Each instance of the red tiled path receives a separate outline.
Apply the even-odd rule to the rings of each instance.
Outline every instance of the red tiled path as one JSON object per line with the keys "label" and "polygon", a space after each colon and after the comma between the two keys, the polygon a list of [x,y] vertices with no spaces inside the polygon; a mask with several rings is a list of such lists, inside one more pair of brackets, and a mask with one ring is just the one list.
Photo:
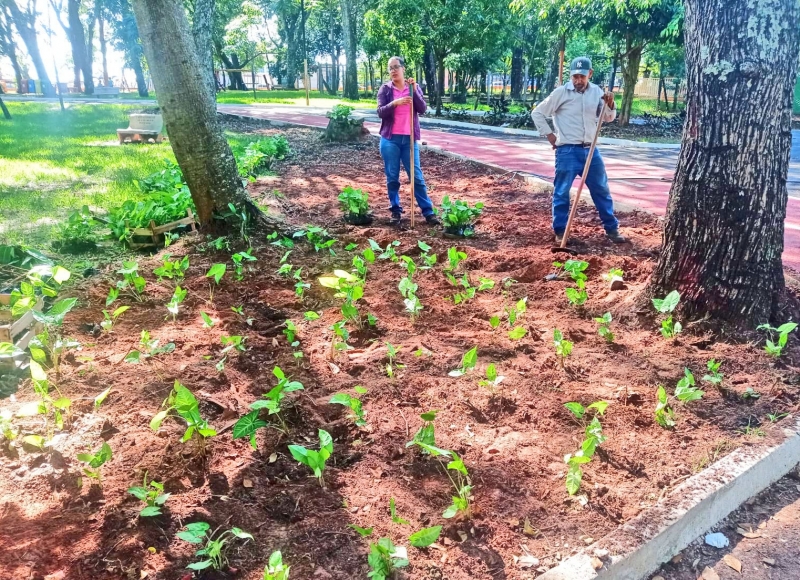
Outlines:
{"label": "red tiled path", "polygon": [[[503,139],[471,135],[458,134],[424,128],[422,132],[422,142],[483,162],[491,163],[510,170],[530,173],[553,179],[554,154],[550,146],[543,140],[523,137],[509,138],[505,134]],[[612,155],[604,157],[614,201],[661,215],[665,213],[673,171],[637,158],[633,154],[628,161]],[[257,107],[230,105],[221,105],[217,108],[222,112],[258,118],[277,120],[318,127],[327,127],[327,118],[320,115],[302,114],[291,111],[264,110]],[[800,199],[789,197],[785,230],[783,261],[786,266],[800,271]],[[366,122],[365,126],[374,134],[378,133],[379,124]]]}

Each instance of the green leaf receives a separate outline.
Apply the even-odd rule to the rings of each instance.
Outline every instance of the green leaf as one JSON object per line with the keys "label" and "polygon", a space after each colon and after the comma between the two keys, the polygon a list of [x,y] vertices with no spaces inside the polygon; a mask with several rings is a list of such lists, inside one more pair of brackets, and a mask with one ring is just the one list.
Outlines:
{"label": "green leaf", "polygon": [[168,415],[171,408],[170,409],[159,411],[153,418],[150,423],[150,428],[154,431],[158,431],[163,421]]}
{"label": "green leaf", "polygon": [[34,310],[33,313],[34,318],[39,322],[48,325],[60,326],[63,322],[65,316],[77,303],[77,298],[71,298],[58,301],[48,310],[47,314],[42,313]]}
{"label": "green leaf", "polygon": [[351,401],[352,397],[348,394],[344,393],[338,393],[333,395],[329,403],[332,404],[338,404],[343,405],[349,407],[351,406]]}
{"label": "green leaf", "polygon": [[314,311],[308,311],[304,313],[304,318],[308,321],[312,321],[320,318],[320,314]]}
{"label": "green leaf", "polygon": [[680,300],[680,294],[678,291],[674,290],[667,295],[664,299],[652,299],[652,302],[657,311],[661,313],[670,313],[676,308]]}
{"label": "green leaf", "polygon": [[477,361],[477,345],[464,354],[462,358],[461,365],[462,370],[466,370],[474,368]]}
{"label": "green leaf", "polygon": [[587,411],[590,409],[596,409],[598,415],[603,415],[609,404],[607,401],[597,401],[587,406]]}
{"label": "green leaf", "polygon": [[23,442],[29,445],[39,448],[40,450],[44,448],[45,442],[45,438],[41,436],[37,435],[27,435],[22,438]]}
{"label": "green leaf", "polygon": [[361,537],[365,537],[370,536],[373,532],[373,528],[362,528],[354,524],[348,524],[347,528],[348,527],[354,529]]}
{"label": "green leaf", "polygon": [[392,496],[390,499],[390,513],[392,522],[402,525],[411,525],[408,521],[398,516],[396,512],[396,506],[395,501]]}
{"label": "green leaf", "polygon": [[135,497],[140,500],[145,501],[147,497],[148,491],[143,487],[132,487],[127,490],[129,494],[133,495]]}
{"label": "green leaf", "polygon": [[201,316],[204,322],[204,328],[211,328],[215,325],[214,324],[213,320],[209,317],[209,315],[204,312],[201,311]]}
{"label": "green leaf", "polygon": [[441,533],[442,527],[441,525],[431,527],[422,529],[410,535],[409,540],[410,545],[419,548],[427,547],[434,543],[439,537]]}
{"label": "green leaf", "polygon": [[455,517],[459,511],[457,506],[455,504],[451,504],[443,513],[442,516],[443,518],[448,519]]}
{"label": "green leaf", "polygon": [[227,269],[227,265],[223,263],[217,263],[212,266],[206,275],[206,277],[214,277],[215,283],[219,284],[220,280],[225,274]]}
{"label": "green leaf", "polygon": [[95,409],[99,408],[106,399],[110,393],[113,387],[109,387],[101,393],[95,397],[94,402],[94,407]]}
{"label": "green leaf", "polygon": [[258,418],[259,414],[258,409],[243,416],[234,424],[233,431],[233,440],[246,437],[250,437],[251,441],[251,445],[255,450],[255,432],[260,428],[268,426],[268,423]]}
{"label": "green leaf", "polygon": [[140,511],[139,514],[140,517],[152,517],[162,515],[162,512],[159,506],[147,506]]}
{"label": "green leaf", "polygon": [[189,565],[185,568],[195,570],[202,570],[211,567],[213,564],[212,560],[204,560],[202,561],[196,562]]}
{"label": "green leaf", "polygon": [[68,280],[69,280],[71,275],[69,270],[58,265],[53,268],[52,275],[52,279],[59,284],[62,284]]}
{"label": "green leaf", "polygon": [[236,527],[232,527],[230,531],[236,537],[240,539],[249,539],[253,540],[254,539],[252,535]]}
{"label": "green leaf", "polygon": [[564,407],[568,409],[577,419],[582,420],[586,409],[580,403],[574,402],[569,402],[564,404]]}
{"label": "green leaf", "polygon": [[497,316],[492,316],[489,321],[492,329],[496,329],[500,324],[500,318]]}
{"label": "green leaf", "polygon": [[513,340],[517,340],[522,338],[526,335],[527,331],[524,327],[518,326],[508,332],[508,337]]}
{"label": "green leaf", "polygon": [[140,361],[141,353],[137,350],[133,350],[125,357],[124,361],[128,363],[134,364],[138,364]]}
{"label": "green leaf", "polygon": [[577,464],[570,464],[566,478],[566,487],[569,495],[573,495],[579,491],[583,474],[581,467]]}

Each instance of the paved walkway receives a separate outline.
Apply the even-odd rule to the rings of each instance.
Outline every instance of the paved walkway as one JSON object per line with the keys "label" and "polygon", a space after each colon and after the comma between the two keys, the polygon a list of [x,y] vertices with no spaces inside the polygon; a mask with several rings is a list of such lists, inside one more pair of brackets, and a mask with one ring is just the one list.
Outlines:
{"label": "paved walkway", "polygon": [[[614,198],[617,202],[662,215],[665,211],[677,156],[674,150],[632,148],[606,145],[601,148]],[[526,172],[552,181],[554,168],[554,153],[548,143],[541,138],[480,132],[466,135],[464,131],[422,128],[422,142],[483,162],[491,163],[513,171]],[[274,106],[219,105],[218,109],[222,112],[258,118],[285,121],[308,126],[325,127],[328,121],[321,112]],[[785,245],[783,260],[785,265],[800,271],[800,188],[798,183],[790,183],[790,195],[785,226]],[[378,133],[379,124],[365,121],[365,126],[374,134]],[[797,169],[790,170],[790,181]]]}

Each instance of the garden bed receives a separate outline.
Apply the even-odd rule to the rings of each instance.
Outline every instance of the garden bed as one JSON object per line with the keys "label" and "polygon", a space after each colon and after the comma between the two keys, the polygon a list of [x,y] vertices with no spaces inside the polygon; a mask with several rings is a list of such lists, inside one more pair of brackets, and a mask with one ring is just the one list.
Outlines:
{"label": "garden bed", "polygon": [[[250,531],[256,541],[235,543],[229,559],[236,572],[204,573],[203,578],[260,579],[270,553],[280,549],[295,578],[366,578],[368,543],[386,535],[407,548],[409,534],[425,526],[445,526],[435,547],[409,550],[408,579],[529,579],[635,516],[693,473],[739,446],[775,442],[780,436],[767,414],[796,413],[800,402],[798,337],[791,336],[789,352],[777,362],[759,348],[763,338],[752,334],[734,343],[691,321],[674,341],[661,337],[651,309],[640,299],[657,257],[661,229],[656,217],[638,212],[620,215],[621,228],[633,243],[617,247],[607,242],[593,208],[580,208],[573,235],[584,243],[589,301],[580,310],[570,306],[564,294],[568,281],[544,282],[552,266],[549,198],[511,179],[430,152],[420,156],[432,199],[438,204],[444,196],[487,204],[472,239],[451,241],[419,220],[416,231],[390,229],[381,160],[374,140],[345,146],[322,144],[317,131],[284,130],[295,156],[276,164],[277,175],[250,185],[252,195],[291,231],[313,223],[336,237],[335,256],[299,240],[287,259],[310,285],[302,301],[295,296],[295,280],[275,273],[286,250],[255,234],[250,240],[257,262],[245,263],[244,281],[234,282],[230,253],[248,250],[244,242],[232,239],[230,252],[183,238],[168,248],[174,259],[189,255],[190,267],[182,287],[190,291],[175,322],[165,316],[172,289],[150,273],[162,263],[159,256],[140,260],[139,270],[148,280],[143,303],[124,300],[131,307],[106,335],[96,332],[117,265],[73,290],[82,302],[66,319],[65,332],[85,345],[63,361],[58,388],[74,400],[69,430],[55,437],[52,454],[10,450],[0,457],[0,479],[9,483],[2,495],[0,568],[12,579],[64,572],[62,577],[183,579],[194,549],[175,535],[186,523],[199,521]],[[417,240],[424,240],[439,257],[436,267],[414,274],[424,310],[412,323],[397,287],[406,269],[385,259],[370,265],[361,310],[377,316],[376,327],[351,331],[350,350],[331,358],[331,325],[341,319],[341,302],[316,279],[340,268],[349,270],[355,252],[344,249],[351,242],[365,249],[369,238],[384,246],[399,239],[398,253],[421,263]],[[419,414],[436,408],[436,446],[457,451],[473,477],[473,519],[442,519],[453,490],[437,462],[406,446],[422,423]],[[246,439],[232,440],[231,425],[277,382],[271,372],[276,364],[306,388],[290,395],[289,436],[261,429],[254,451]],[[157,434],[147,428],[177,378],[199,398],[201,414],[220,431],[200,458],[178,440],[185,427],[169,418]],[[563,403],[609,401],[601,422],[607,438],[585,470],[580,493],[566,494],[564,455],[578,450],[584,432]],[[671,395],[686,366],[693,371],[706,396],[685,406],[670,398],[678,414],[674,431],[661,428],[653,421],[656,387],[663,383]],[[464,265],[474,281],[490,277],[496,285],[463,305],[445,299],[457,292],[441,271],[449,248],[455,245],[469,255]],[[324,490],[288,452],[287,442],[315,447],[319,427],[335,437]],[[347,184],[368,191],[377,221],[369,228],[344,225],[337,196]],[[172,493],[162,517],[135,519],[142,504],[125,491],[139,484],[145,471]],[[77,485],[77,454],[96,449],[105,439],[115,455],[103,469],[103,485]],[[369,427],[357,430],[342,406],[327,403],[335,392],[352,392],[357,384],[369,389],[363,398]],[[525,337],[511,341],[505,319],[495,331],[488,320],[526,296]],[[176,349],[133,366],[122,359],[138,346],[142,329]],[[228,354],[223,372],[217,371],[223,334],[246,336],[247,352]],[[489,362],[506,378],[495,397],[477,384]],[[562,370],[552,344],[555,327],[576,345]],[[478,367],[464,377],[449,377],[464,353],[477,345]],[[723,389],[700,381],[711,358],[722,361]],[[600,276],[615,267],[624,270],[625,290],[611,292]],[[600,338],[593,317],[612,313],[613,345]],[[286,319],[294,321],[304,358],[297,359],[283,332]],[[229,269],[209,301],[209,267],[226,262]],[[781,322],[799,317],[794,294],[789,291]],[[28,385],[3,407],[15,408],[34,398]],[[391,497],[410,525],[393,524],[388,511]],[[401,349],[389,378],[386,341]],[[107,387],[114,387],[105,404],[93,411],[92,399]],[[375,530],[371,538],[361,539],[348,523]],[[203,328],[202,311],[214,321],[214,328]],[[305,311],[320,312],[320,319],[304,321]],[[539,562],[523,568],[526,551]],[[741,398],[747,387],[761,398]]]}

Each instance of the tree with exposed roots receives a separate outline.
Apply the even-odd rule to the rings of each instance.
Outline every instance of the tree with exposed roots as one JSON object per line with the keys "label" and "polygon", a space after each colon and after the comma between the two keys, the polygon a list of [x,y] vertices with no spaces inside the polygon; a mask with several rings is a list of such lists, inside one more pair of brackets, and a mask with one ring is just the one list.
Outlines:
{"label": "tree with exposed roots", "polygon": [[784,285],[782,258],[787,200],[787,176],[790,153],[792,100],[798,61],[798,32],[800,28],[800,6],[797,0],[685,0],[685,33],[687,85],[686,118],[679,160],[670,196],[663,236],[663,247],[649,292],[660,297],[672,290],[679,290],[684,314],[695,317],[708,316],[751,327],[768,321],[776,313]]}
{"label": "tree with exposed roots", "polygon": [[149,68],[172,148],[195,203],[201,224],[212,220],[214,210],[226,211],[230,202],[239,210],[246,210],[253,217],[264,217],[250,199],[242,184],[234,157],[216,115],[216,102],[208,89],[207,72],[200,64],[190,32],[184,6],[181,0],[133,0],[133,8]]}

